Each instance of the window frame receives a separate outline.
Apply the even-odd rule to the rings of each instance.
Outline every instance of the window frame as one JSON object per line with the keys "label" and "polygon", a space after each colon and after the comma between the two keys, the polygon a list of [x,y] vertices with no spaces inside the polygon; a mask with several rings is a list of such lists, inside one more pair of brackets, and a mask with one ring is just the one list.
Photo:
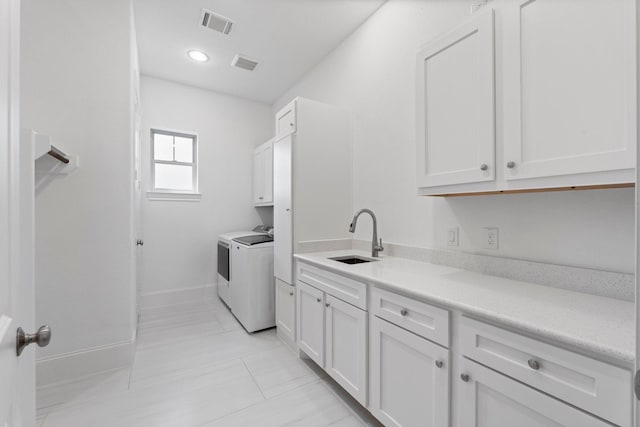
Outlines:
{"label": "window frame", "polygon": [[[194,133],[164,129],[150,128],[150,145],[151,175],[151,193],[159,193],[185,195],[198,195],[198,135]],[[180,162],[173,160],[155,160],[155,134],[192,139],[192,148],[193,158],[192,162]],[[192,190],[185,190],[157,187],[155,176],[155,164],[162,164],[184,166],[188,166],[192,167]],[[174,159],[175,157],[175,144],[174,146]]]}

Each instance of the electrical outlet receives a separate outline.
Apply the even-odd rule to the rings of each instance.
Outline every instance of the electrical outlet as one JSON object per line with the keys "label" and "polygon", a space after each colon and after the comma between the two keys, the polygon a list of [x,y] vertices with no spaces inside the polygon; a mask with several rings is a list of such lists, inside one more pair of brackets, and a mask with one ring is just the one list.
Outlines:
{"label": "electrical outlet", "polygon": [[459,235],[458,231],[458,227],[452,226],[448,227],[447,242],[448,246],[457,246],[459,245],[458,236]]}
{"label": "electrical outlet", "polygon": [[498,228],[492,228],[488,227],[484,229],[485,239],[484,248],[486,249],[497,250],[498,248],[499,239]]}

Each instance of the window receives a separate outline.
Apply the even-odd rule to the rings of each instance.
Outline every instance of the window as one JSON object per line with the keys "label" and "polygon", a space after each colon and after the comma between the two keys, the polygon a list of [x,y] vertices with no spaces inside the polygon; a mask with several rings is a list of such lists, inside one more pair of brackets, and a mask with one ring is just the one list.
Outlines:
{"label": "window", "polygon": [[195,135],[152,129],[151,134],[152,167],[151,172],[153,186],[152,190],[158,192],[181,193],[197,193],[197,139]]}

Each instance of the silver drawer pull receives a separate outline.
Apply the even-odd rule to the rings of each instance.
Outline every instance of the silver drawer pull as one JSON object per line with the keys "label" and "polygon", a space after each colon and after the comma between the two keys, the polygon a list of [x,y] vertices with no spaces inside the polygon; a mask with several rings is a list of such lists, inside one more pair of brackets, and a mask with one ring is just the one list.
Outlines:
{"label": "silver drawer pull", "polygon": [[295,294],[292,292],[290,292],[289,295],[292,296]]}
{"label": "silver drawer pull", "polygon": [[408,310],[406,308],[402,308],[400,312],[400,313],[403,317],[408,315]]}
{"label": "silver drawer pull", "polygon": [[480,167],[481,170],[483,171],[487,171],[488,169],[488,165],[486,164],[482,164]]}
{"label": "silver drawer pull", "polygon": [[470,378],[470,376],[468,374],[464,373],[460,375],[461,380],[464,382],[469,382]]}
{"label": "silver drawer pull", "polygon": [[321,299],[319,298],[317,298],[317,302],[320,303],[321,301]]}
{"label": "silver drawer pull", "polygon": [[443,361],[439,360],[436,360],[435,362],[435,366],[438,368],[442,368],[444,365]]}
{"label": "silver drawer pull", "polygon": [[527,363],[530,368],[537,371],[538,370],[540,369],[540,364],[537,360],[533,359],[529,359]]}

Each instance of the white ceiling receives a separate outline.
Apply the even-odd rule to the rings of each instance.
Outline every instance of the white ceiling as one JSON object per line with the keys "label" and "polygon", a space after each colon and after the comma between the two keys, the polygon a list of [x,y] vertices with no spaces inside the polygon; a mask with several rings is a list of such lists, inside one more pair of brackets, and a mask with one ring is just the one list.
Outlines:
{"label": "white ceiling", "polygon": [[[134,0],[135,17],[141,73],[255,100],[272,103],[352,32],[383,4],[385,0]],[[201,26],[201,16],[203,8],[222,14],[235,22],[231,34],[226,36]],[[260,65],[252,72],[232,67],[230,63],[237,52],[260,61]],[[199,49],[211,56],[207,63],[197,63],[187,57],[188,49]]]}

